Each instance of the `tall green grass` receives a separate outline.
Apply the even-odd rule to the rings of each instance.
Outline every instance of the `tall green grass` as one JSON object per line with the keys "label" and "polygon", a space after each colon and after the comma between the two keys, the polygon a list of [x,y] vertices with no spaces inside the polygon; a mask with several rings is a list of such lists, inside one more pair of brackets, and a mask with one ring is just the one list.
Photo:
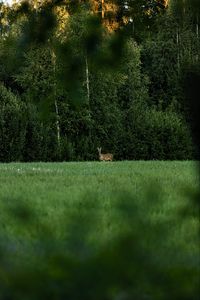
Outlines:
{"label": "tall green grass", "polygon": [[[196,170],[196,166],[194,162],[184,162],[176,161],[170,162],[146,161],[130,162],[115,162],[109,163],[91,162],[69,163],[22,163],[0,164],[0,217],[1,230],[7,234],[19,235],[26,238],[37,238],[39,229],[36,225],[29,228],[17,224],[14,215],[10,214],[10,211],[14,211],[17,206],[26,205],[34,215],[37,220],[49,228],[60,239],[65,237],[66,231],[62,223],[67,221],[68,217],[76,211],[81,215],[86,213],[91,214],[98,212],[98,219],[95,237],[98,241],[111,235],[120,229],[120,225],[114,212],[116,203],[121,196],[125,202],[127,197],[132,197],[139,207],[141,202],[141,212],[145,200],[149,206],[149,211],[144,214],[144,218],[148,217],[153,221],[170,217],[184,206],[188,200],[188,195],[189,191],[195,192],[198,188],[198,176]],[[192,232],[198,221],[194,219],[186,232]],[[159,204],[155,205],[154,197],[159,197]],[[181,231],[179,240],[184,233]]]}
{"label": "tall green grass", "polygon": [[[43,263],[47,267],[46,257],[52,254],[57,257],[68,255],[78,262],[81,257],[92,258],[94,268],[103,269],[110,274],[112,268],[118,268],[114,271],[122,281],[128,276],[127,280],[137,279],[137,274],[130,273],[129,267],[138,271],[142,279],[138,286],[140,295],[142,290],[146,291],[140,299],[167,299],[171,294],[163,290],[166,284],[168,288],[178,280],[180,284],[186,284],[188,274],[190,274],[192,283],[187,286],[182,290],[176,288],[170,299],[182,299],[184,293],[195,298],[197,294],[195,287],[198,279],[199,249],[199,223],[198,206],[195,201],[199,194],[199,180],[196,163],[188,161],[132,161],[118,162],[42,163],[22,163],[0,164],[0,234],[1,238],[0,253],[6,253],[9,258],[5,263],[9,265],[21,264],[16,273],[20,273],[22,261],[26,265],[37,265],[39,269]],[[70,299],[99,299],[95,293],[90,297],[85,292],[77,296],[72,287]],[[157,274],[163,274],[164,278],[157,290],[156,279],[152,277],[153,283],[149,283],[151,276],[161,276]],[[117,278],[114,279],[116,289],[120,285]],[[79,279],[84,282],[86,276],[82,274]],[[98,295],[104,296],[97,285]],[[137,294],[135,290],[131,292],[129,287],[129,295]],[[108,296],[103,299],[119,299],[114,297]],[[91,260],[85,267],[90,269]],[[51,299],[63,299],[56,296]],[[88,281],[92,279],[90,272]],[[57,271],[61,272],[60,264]],[[152,297],[145,298],[149,293]],[[108,283],[112,285],[105,274]],[[48,271],[42,278],[47,277]],[[67,266],[71,266],[71,261]]]}

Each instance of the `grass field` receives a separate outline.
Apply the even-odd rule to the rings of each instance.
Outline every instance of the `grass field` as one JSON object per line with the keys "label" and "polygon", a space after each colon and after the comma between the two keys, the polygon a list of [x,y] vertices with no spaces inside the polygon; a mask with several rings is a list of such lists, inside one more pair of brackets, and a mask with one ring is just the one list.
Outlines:
{"label": "grass field", "polygon": [[[142,269],[142,282],[153,275],[165,272],[165,283],[160,283],[165,291],[167,284],[171,289],[171,283],[176,285],[177,277],[180,282],[180,289],[176,288],[174,294],[166,292],[172,299],[181,299],[185,293],[190,296],[197,295],[196,283],[198,279],[200,258],[199,249],[199,214],[198,207],[195,203],[199,190],[199,178],[196,163],[187,161],[145,161],[106,162],[46,163],[22,163],[0,164],[0,267],[2,253],[6,253],[6,269],[5,274],[0,270],[0,279],[8,278],[8,265],[13,271],[13,261],[20,261],[20,266],[16,272],[16,279],[21,271],[21,263],[32,261],[35,255],[40,257],[39,266],[45,260],[50,249],[54,247],[75,254],[76,259],[83,254],[99,253],[112,253],[114,263],[111,258],[105,258],[105,254],[94,263],[92,269],[104,267],[104,273],[110,273],[110,260],[112,269],[116,265],[116,261],[120,262],[121,257],[129,255],[128,249],[137,249],[140,257],[131,256],[123,265],[125,269],[129,268],[137,270]],[[103,290],[93,276],[85,277],[85,264],[82,279],[75,275],[71,275],[73,284],[66,292],[73,299],[100,299]],[[87,291],[78,298],[76,292],[76,280],[85,281],[86,287],[89,281],[94,280],[93,284],[95,288],[94,294],[99,296],[88,298]],[[154,284],[151,288],[142,283],[140,289],[140,295],[146,289],[155,296],[147,299],[169,299],[156,295],[154,290],[160,288]],[[11,275],[10,281],[5,279],[5,292],[12,291],[7,282],[13,281],[13,293],[16,294],[16,282]],[[29,276],[30,280],[31,292],[35,284],[29,271],[23,271],[22,282]],[[116,246],[113,252],[105,247],[113,242]],[[145,270],[147,264],[153,257],[153,266],[149,270]],[[36,290],[36,295],[34,299],[46,299]],[[122,239],[127,235],[129,240],[121,244],[120,235]],[[140,252],[148,257],[141,263]],[[173,282],[166,283],[166,277],[167,273]],[[44,277],[38,278],[38,285],[47,276],[46,272]],[[25,287],[21,283],[17,290],[24,291]],[[50,245],[48,250],[41,249],[41,241],[43,246]],[[27,293],[24,298],[20,296],[15,299],[27,299]],[[187,287],[188,275],[192,278]],[[114,272],[121,272],[122,266]],[[138,278],[133,273],[130,278]],[[164,266],[160,269],[160,260]],[[53,276],[58,276],[54,269]],[[65,279],[70,275],[64,273]],[[172,265],[170,271],[167,264]],[[186,286],[182,290],[181,285]],[[121,284],[116,282],[117,287]],[[51,290],[48,285],[47,291]],[[114,242],[119,239],[119,243]]]}
{"label": "grass field", "polygon": [[[96,238],[100,241],[113,235],[121,228],[120,223],[117,219],[115,210],[118,200],[120,200],[126,203],[126,198],[131,198],[133,203],[137,204],[139,210],[144,213],[143,218],[149,218],[154,221],[157,220],[170,218],[188,202],[188,192],[195,193],[198,189],[198,179],[195,162],[160,162],[156,161],[148,162],[141,161],[129,162],[122,162],[103,163],[95,162],[63,163],[22,163],[0,164],[0,217],[1,230],[7,235],[19,236],[33,239],[38,237],[40,229],[39,223],[49,227],[59,239],[63,239],[66,235],[66,229],[63,225],[74,213],[83,218],[87,218],[87,215],[96,215],[97,220],[94,238]],[[19,206],[25,206],[29,208],[36,220],[35,225],[28,229],[24,226],[18,225],[14,215],[9,213],[13,211]],[[185,230],[180,227],[179,240],[183,237],[184,243],[187,243],[184,234],[189,238],[197,225],[197,220],[190,218],[190,226]],[[155,198],[159,198],[159,204],[154,202]],[[194,204],[190,200],[191,206]]]}

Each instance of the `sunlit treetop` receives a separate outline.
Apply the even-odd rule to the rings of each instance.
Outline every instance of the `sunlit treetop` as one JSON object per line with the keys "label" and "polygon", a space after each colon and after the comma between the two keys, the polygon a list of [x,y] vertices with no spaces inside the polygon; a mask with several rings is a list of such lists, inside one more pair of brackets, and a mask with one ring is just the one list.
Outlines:
{"label": "sunlit treetop", "polygon": [[131,22],[137,23],[138,21],[144,24],[155,17],[159,14],[163,12],[168,6],[169,0],[91,0],[93,10],[102,18],[102,21],[109,31],[117,30],[120,27],[126,25]]}
{"label": "sunlit treetop", "polygon": [[117,19],[118,10],[118,6],[116,1],[108,0],[91,0],[91,7],[94,13],[98,14],[101,19],[103,24],[109,31],[113,31],[118,29],[119,27],[119,23]]}
{"label": "sunlit treetop", "polygon": [[[169,0],[72,0],[28,0],[27,3],[36,9],[43,7],[46,5],[51,5],[55,7],[55,13],[58,19],[63,28],[66,21],[69,15],[74,13],[78,8],[84,5],[93,13],[97,14],[101,20],[103,25],[110,31],[114,31],[130,22],[138,23],[136,22],[144,23],[151,19],[156,17],[160,13],[165,10],[168,5]],[[16,6],[25,1],[8,0],[11,5]]]}

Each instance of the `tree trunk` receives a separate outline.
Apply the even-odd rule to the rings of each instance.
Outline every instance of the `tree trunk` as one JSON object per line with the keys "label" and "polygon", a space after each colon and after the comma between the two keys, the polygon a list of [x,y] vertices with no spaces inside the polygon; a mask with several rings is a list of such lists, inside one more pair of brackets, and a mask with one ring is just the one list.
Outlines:
{"label": "tree trunk", "polygon": [[58,105],[57,103],[56,96],[54,99],[54,103],[56,115],[56,126],[57,140],[58,148],[60,151],[60,130],[59,115]]}
{"label": "tree trunk", "polygon": [[104,0],[101,0],[101,16],[103,20],[105,15],[104,4]]}
{"label": "tree trunk", "polygon": [[90,86],[89,75],[89,71],[88,64],[87,53],[85,57],[86,72],[86,80],[87,94],[88,105],[90,106]]}
{"label": "tree trunk", "polygon": [[177,52],[177,67],[179,73],[180,70],[180,39],[179,30],[177,27],[176,36]]}
{"label": "tree trunk", "polygon": [[56,87],[56,56],[54,52],[55,51],[52,51],[52,55],[53,69],[53,74],[54,72],[53,77],[53,89],[54,103],[56,118],[56,131],[57,141],[58,149],[60,152],[60,129],[59,114],[57,98]]}
{"label": "tree trunk", "polygon": [[[85,60],[85,64],[86,70],[85,68],[86,74],[86,82],[87,94],[87,98],[88,112],[89,120],[91,120],[91,115],[90,100],[90,86],[89,71],[88,60],[87,55],[86,53]],[[89,123],[89,133],[88,131],[89,138],[89,142],[91,145],[91,127]]]}

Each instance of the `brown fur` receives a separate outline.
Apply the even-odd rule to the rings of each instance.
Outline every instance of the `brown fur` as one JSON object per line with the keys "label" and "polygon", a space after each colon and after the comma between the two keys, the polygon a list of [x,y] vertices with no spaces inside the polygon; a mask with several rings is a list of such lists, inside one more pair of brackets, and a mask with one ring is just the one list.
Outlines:
{"label": "brown fur", "polygon": [[113,159],[113,154],[109,153],[103,154],[101,152],[101,148],[97,148],[99,155],[99,160],[102,161],[112,161]]}

